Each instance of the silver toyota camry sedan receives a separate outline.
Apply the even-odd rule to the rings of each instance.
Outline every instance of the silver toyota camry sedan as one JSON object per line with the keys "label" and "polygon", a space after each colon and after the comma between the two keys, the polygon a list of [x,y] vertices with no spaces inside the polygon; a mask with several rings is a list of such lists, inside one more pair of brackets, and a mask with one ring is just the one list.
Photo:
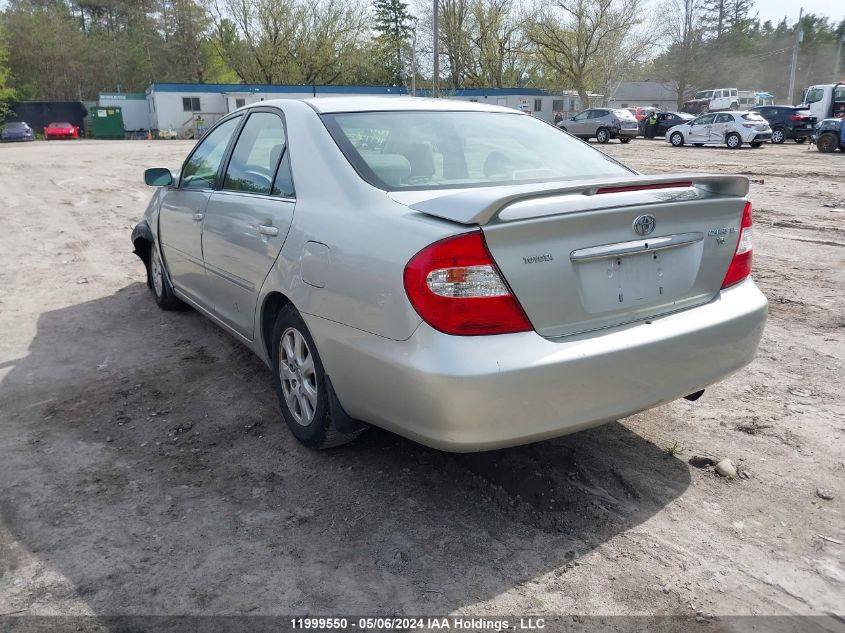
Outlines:
{"label": "silver toyota camry sedan", "polygon": [[748,364],[754,356],[766,319],[767,301],[751,279],[752,227],[747,178],[694,174],[646,177],[548,124],[511,109],[447,100],[363,97],[265,101],[232,112],[216,123],[193,149],[176,175],[163,168],[146,170],[145,181],[158,189],[131,237],[158,306],[166,310],[192,306],[249,347],[271,368],[283,417],[294,437],[314,448],[333,447],[356,437],[369,423],[432,446],[452,451],[476,451],[542,440],[608,422],[684,396],[695,400],[704,388]]}

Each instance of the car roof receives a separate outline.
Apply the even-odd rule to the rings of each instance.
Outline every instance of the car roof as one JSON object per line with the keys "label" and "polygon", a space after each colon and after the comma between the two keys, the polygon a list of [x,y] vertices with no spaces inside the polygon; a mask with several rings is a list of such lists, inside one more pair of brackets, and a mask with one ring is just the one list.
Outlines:
{"label": "car roof", "polygon": [[[302,99],[318,113],[328,113],[384,111],[466,111],[516,113],[522,113],[513,108],[488,104],[457,100],[416,97],[344,96],[340,97],[319,97]],[[287,99],[259,101],[252,106],[281,106],[293,100]]]}

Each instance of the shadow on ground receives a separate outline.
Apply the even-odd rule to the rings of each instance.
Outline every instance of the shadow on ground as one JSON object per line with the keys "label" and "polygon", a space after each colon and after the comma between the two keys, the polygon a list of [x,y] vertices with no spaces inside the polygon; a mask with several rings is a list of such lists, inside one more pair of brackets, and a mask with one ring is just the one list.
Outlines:
{"label": "shadow on ground", "polygon": [[[240,345],[195,312],[161,313],[141,283],[107,297],[41,315],[28,356],[15,360],[0,384],[0,510],[3,521],[20,544],[67,581],[54,591],[80,597],[95,614],[216,613],[443,613],[485,601],[525,583],[563,576],[582,555],[655,514],[685,491],[691,480],[686,465],[617,422],[569,437],[524,447],[472,455],[445,454],[374,429],[352,445],[328,452],[313,452],[298,445],[281,424],[267,369]],[[33,595],[31,607],[50,603],[43,595]],[[14,574],[16,563],[12,558],[4,572]]]}

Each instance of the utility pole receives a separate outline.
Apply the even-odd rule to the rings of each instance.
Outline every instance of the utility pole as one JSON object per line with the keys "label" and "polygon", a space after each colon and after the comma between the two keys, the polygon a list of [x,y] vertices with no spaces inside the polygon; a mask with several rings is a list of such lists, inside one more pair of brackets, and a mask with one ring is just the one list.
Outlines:
{"label": "utility pole", "polygon": [[416,85],[417,63],[417,23],[415,19],[414,25],[414,29],[412,41],[412,56],[411,65],[412,69],[411,88],[411,96],[416,97]]}
{"label": "utility pole", "polygon": [[834,74],[832,80],[835,82],[839,81],[839,72],[843,49],[843,44],[845,44],[845,35],[843,35],[839,42],[836,59]]}
{"label": "utility pole", "polygon": [[433,66],[432,89],[432,97],[439,98],[439,0],[433,0],[434,4],[433,9]]}
{"label": "utility pole", "polygon": [[795,39],[792,54],[789,82],[788,96],[789,104],[794,104],[794,92],[799,46],[803,38],[801,23],[803,15],[803,7],[800,9],[798,22],[795,31]]}

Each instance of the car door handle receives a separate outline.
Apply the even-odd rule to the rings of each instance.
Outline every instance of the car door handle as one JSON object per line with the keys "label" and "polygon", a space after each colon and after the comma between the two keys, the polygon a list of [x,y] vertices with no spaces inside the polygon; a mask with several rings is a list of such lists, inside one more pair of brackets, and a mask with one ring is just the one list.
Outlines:
{"label": "car door handle", "polygon": [[202,221],[204,216],[204,214],[199,212],[193,214],[193,220],[196,221]]}
{"label": "car door handle", "polygon": [[277,236],[279,232],[278,228],[271,226],[263,225],[259,225],[258,228],[259,233],[269,236]]}

